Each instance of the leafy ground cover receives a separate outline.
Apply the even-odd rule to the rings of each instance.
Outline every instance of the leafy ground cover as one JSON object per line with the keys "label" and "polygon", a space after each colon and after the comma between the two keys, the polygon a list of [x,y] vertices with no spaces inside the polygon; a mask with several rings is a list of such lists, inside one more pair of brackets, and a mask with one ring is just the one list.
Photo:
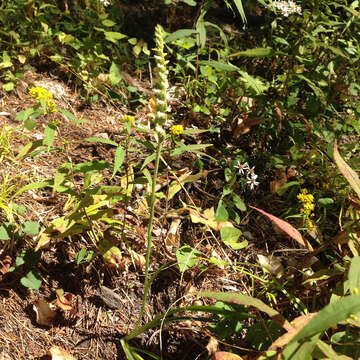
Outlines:
{"label": "leafy ground cover", "polygon": [[1,4],[0,61],[1,72],[0,193],[0,253],[1,295],[0,354],[3,359],[252,359],[354,359],[360,357],[359,328],[359,215],[360,181],[357,174],[359,167],[359,1],[219,1],[143,1],[141,5],[128,1],[14,1]]}

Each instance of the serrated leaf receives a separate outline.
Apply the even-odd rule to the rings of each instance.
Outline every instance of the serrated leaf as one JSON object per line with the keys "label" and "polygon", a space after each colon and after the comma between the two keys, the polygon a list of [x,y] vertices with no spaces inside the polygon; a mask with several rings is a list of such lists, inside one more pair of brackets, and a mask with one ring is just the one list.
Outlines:
{"label": "serrated leaf", "polygon": [[335,163],[352,188],[356,193],[360,200],[360,181],[359,177],[355,171],[345,162],[341,156],[338,151],[337,145],[337,141],[335,139],[334,146],[334,155],[333,153]]}
{"label": "serrated leaf", "polygon": [[112,174],[111,178],[113,178],[122,165],[124,161],[126,151],[123,147],[119,145],[117,148],[115,153],[114,164],[113,174]]}

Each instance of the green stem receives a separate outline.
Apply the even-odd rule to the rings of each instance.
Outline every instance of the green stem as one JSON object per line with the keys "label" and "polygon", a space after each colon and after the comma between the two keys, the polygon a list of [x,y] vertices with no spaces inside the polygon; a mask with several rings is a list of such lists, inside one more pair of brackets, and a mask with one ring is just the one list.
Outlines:
{"label": "green stem", "polygon": [[145,274],[144,291],[142,303],[139,318],[136,325],[136,329],[140,325],[145,311],[145,307],[147,302],[148,291],[151,283],[149,277],[149,271],[150,259],[152,243],[152,233],[154,214],[155,210],[156,192],[156,186],[158,174],[159,165],[163,139],[162,135],[158,132],[158,140],[156,152],[155,163],[155,167],[152,181],[151,198],[150,218],[149,219],[147,238],[147,250],[146,255]]}

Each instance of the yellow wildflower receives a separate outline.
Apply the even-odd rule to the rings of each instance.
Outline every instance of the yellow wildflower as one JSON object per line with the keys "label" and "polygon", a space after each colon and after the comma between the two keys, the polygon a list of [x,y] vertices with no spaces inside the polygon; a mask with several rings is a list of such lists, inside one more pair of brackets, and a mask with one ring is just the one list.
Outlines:
{"label": "yellow wildflower", "polygon": [[42,87],[34,87],[29,89],[29,95],[37,100],[38,103],[42,99],[46,100],[47,109],[49,112],[53,112],[57,111],[57,107],[55,102],[53,99],[53,94],[49,92],[44,88]]}
{"label": "yellow wildflower", "polygon": [[170,132],[173,136],[177,136],[182,134],[184,130],[182,126],[183,125],[174,125],[170,128]]}

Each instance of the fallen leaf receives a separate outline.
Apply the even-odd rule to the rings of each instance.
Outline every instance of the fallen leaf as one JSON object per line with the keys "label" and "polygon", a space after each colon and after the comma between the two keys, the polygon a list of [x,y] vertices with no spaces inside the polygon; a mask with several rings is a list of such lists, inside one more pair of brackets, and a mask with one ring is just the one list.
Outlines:
{"label": "fallen leaf", "polygon": [[36,321],[39,325],[44,326],[52,326],[52,324],[53,320],[57,313],[53,309],[53,305],[44,300],[38,300],[34,303],[33,308],[36,314]]}
{"label": "fallen leaf", "polygon": [[68,311],[72,311],[73,309],[72,303],[71,302],[72,294],[68,293],[64,293],[63,289],[57,289],[56,292],[57,300],[56,302],[59,307],[63,310]]}
{"label": "fallen leaf", "polygon": [[165,241],[165,245],[169,251],[174,247],[178,248],[179,247],[179,243],[180,241],[179,236],[177,233],[179,227],[181,223],[181,219],[180,218],[176,218],[174,219],[173,219],[166,237]]}
{"label": "fallen leaf", "polygon": [[207,350],[209,355],[215,354],[218,349],[219,344],[216,338],[215,338],[211,336],[208,343],[206,347]]}
{"label": "fallen leaf", "polygon": [[60,347],[56,346],[52,346],[49,351],[48,354],[49,355],[53,358],[50,359],[55,360],[76,360],[76,358],[72,356],[69,352],[65,350]]}
{"label": "fallen leaf", "polygon": [[3,252],[0,257],[0,273],[1,275],[5,275],[9,270],[11,266],[12,262],[12,258],[8,255],[5,255]]}
{"label": "fallen leaf", "polygon": [[259,264],[273,275],[278,276],[282,275],[284,268],[279,258],[273,256],[269,257],[262,255],[257,255]]}
{"label": "fallen leaf", "polygon": [[141,269],[145,266],[146,262],[146,260],[144,256],[139,254],[134,251],[130,249],[128,250],[132,259],[134,263],[137,268]]}
{"label": "fallen leaf", "polygon": [[112,244],[109,240],[104,239],[99,242],[99,251],[108,265],[114,266],[118,268],[121,264],[122,256],[120,249]]}

